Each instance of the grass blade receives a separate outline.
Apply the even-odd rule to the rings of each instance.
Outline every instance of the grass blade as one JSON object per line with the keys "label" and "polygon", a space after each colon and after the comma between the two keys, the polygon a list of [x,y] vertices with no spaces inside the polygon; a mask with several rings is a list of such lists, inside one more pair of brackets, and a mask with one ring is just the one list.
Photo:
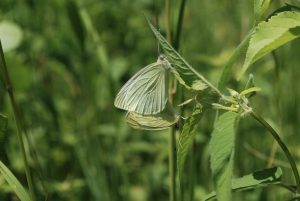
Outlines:
{"label": "grass blade", "polygon": [[8,183],[16,194],[21,201],[31,201],[29,195],[25,189],[17,179],[7,167],[0,161],[0,171],[4,178]]}

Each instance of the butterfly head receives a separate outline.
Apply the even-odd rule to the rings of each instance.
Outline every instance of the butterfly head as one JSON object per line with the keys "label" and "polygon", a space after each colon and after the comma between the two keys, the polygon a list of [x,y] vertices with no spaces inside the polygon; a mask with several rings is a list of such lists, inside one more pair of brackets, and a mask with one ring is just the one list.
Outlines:
{"label": "butterfly head", "polygon": [[159,61],[163,61],[167,59],[166,55],[162,54],[160,54],[158,58]]}
{"label": "butterfly head", "polygon": [[157,63],[159,63],[163,64],[166,68],[170,68],[172,66],[170,62],[168,60],[166,55],[162,54],[158,57]]}

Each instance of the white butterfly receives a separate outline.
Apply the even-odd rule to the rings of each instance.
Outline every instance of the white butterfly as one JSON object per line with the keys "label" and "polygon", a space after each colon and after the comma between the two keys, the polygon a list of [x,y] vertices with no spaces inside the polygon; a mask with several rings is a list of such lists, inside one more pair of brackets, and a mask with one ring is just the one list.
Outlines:
{"label": "white butterfly", "polygon": [[147,115],[156,114],[162,111],[165,107],[167,102],[168,78],[168,72],[172,65],[169,63],[164,55],[160,55],[157,61],[145,67],[135,74],[121,89],[117,95],[115,100],[114,105],[118,108],[143,115]]}
{"label": "white butterfly", "polygon": [[133,128],[143,130],[162,130],[167,129],[171,127],[179,121],[179,115],[175,113],[175,111],[170,107],[172,106],[166,106],[166,108],[160,113],[153,115],[141,115],[134,112],[128,112],[126,116],[126,120],[127,124]]}

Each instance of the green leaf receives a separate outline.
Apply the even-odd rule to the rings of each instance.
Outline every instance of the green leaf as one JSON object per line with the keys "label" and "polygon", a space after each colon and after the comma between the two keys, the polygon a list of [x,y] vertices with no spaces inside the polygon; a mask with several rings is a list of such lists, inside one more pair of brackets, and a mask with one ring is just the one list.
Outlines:
{"label": "green leaf", "polygon": [[234,150],[235,136],[235,125],[236,119],[239,114],[231,112],[226,112],[219,117],[216,123],[214,128],[209,146],[211,155],[211,166],[213,177],[213,181],[215,189],[217,193],[217,197],[219,201],[231,201],[231,184],[232,178]]}
{"label": "green leaf", "polygon": [[[239,191],[263,187],[270,185],[278,184],[280,182],[282,175],[282,171],[280,167],[275,167],[267,169],[266,169],[259,171],[254,172],[250,174],[244,176],[240,178],[234,179],[232,181],[232,191]],[[207,201],[212,199],[216,197],[216,192],[213,191],[202,199],[202,201]]]}
{"label": "green leaf", "polygon": [[212,104],[218,102],[220,97],[218,93],[217,92],[212,90],[208,88],[202,91],[199,91],[196,96],[196,101],[201,104],[202,108],[205,109],[212,108]]}
{"label": "green leaf", "polygon": [[259,22],[263,16],[263,15],[268,8],[271,2],[271,0],[254,0],[254,13],[256,22]]}
{"label": "green leaf", "polygon": [[260,89],[262,88],[256,87],[253,87],[246,89],[241,92],[240,93],[240,97],[255,93],[262,90]]}
{"label": "green leaf", "polygon": [[0,172],[16,194],[18,198],[22,201],[29,201],[31,200],[28,193],[17,179],[7,167],[0,161]]}
{"label": "green leaf", "polygon": [[267,20],[271,18],[273,16],[277,15],[279,13],[287,11],[295,11],[299,12],[300,11],[300,7],[286,3],[285,4],[285,5],[281,7],[280,7],[271,13],[267,18]]}
{"label": "green leaf", "polygon": [[238,79],[244,74],[251,64],[252,64],[256,61],[277,48],[294,39],[300,36],[300,13],[291,11],[283,12],[277,15],[272,17],[266,22],[261,22],[257,27],[250,40],[248,49],[246,54],[246,58],[241,72]]}
{"label": "green leaf", "polygon": [[8,21],[4,21],[0,22],[0,37],[2,44],[3,50],[4,52],[15,49],[16,48],[20,45],[21,42],[23,37],[23,33],[20,27],[16,24],[12,22]]}
{"label": "green leaf", "polygon": [[[207,85],[216,91],[219,91],[200,74],[191,66],[188,63],[168,42],[159,32],[150,22],[146,17],[146,19],[152,31],[159,42],[169,62],[172,64],[173,68],[173,73],[176,78],[179,82],[180,84],[184,85],[187,89],[192,90],[196,90],[199,88],[195,87],[191,87],[194,86],[193,84],[198,83],[195,85],[199,87],[201,85],[200,89],[202,90],[206,84]],[[202,82],[201,84],[199,83]]]}
{"label": "green leaf", "polygon": [[197,131],[198,125],[203,113],[202,114],[202,109],[201,105],[197,105],[199,106],[196,106],[192,114],[186,121],[183,126],[182,132],[181,133],[179,137],[178,145],[177,158],[177,163],[178,169],[179,179],[181,179],[184,168],[184,165],[186,157],[192,145],[193,140]]}

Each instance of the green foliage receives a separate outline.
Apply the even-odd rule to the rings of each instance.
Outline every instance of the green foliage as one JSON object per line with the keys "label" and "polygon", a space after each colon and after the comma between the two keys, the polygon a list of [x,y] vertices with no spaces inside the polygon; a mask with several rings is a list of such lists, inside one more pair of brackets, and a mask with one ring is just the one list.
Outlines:
{"label": "green foliage", "polygon": [[[219,91],[211,84],[199,73],[191,66],[188,63],[168,42],[151,23],[146,17],[149,26],[157,39],[168,59],[172,65],[175,70],[173,73],[176,78],[179,82],[180,84],[184,85],[187,89],[191,90],[202,90],[206,88],[205,85],[207,85],[216,91]],[[200,89],[199,85],[201,85]]]}
{"label": "green foliage", "polygon": [[183,126],[183,128],[178,140],[178,146],[177,144],[178,149],[177,154],[177,163],[179,179],[182,179],[186,157],[189,151],[193,145],[194,140],[200,120],[203,115],[202,106],[200,105],[196,105],[195,109],[191,115],[186,121]]}
{"label": "green foliage", "polygon": [[215,188],[217,193],[217,197],[219,201],[228,201],[232,200],[231,189],[231,184],[233,168],[234,157],[235,135],[235,127],[236,119],[239,114],[231,112],[226,112],[219,117],[215,125],[211,138],[210,142],[211,162],[211,167],[213,176],[213,180]]}
{"label": "green foliage", "polygon": [[[264,170],[254,172],[248,175],[246,175],[240,178],[236,178],[232,180],[232,188],[231,186],[232,191],[239,191],[252,189],[256,188],[265,187],[270,185],[274,185],[279,184],[282,176],[282,172],[281,168],[277,167],[273,167],[275,168],[264,169]],[[216,192],[212,192],[206,196],[201,200],[205,201],[210,200],[216,197]]]}
{"label": "green foliage", "polygon": [[[1,174],[13,190],[21,201],[29,201],[31,200],[27,191],[26,191],[22,185],[18,180],[8,168],[1,160],[0,163],[0,172]],[[6,132],[7,126],[7,117],[6,117],[1,114],[0,115],[0,136],[1,136]]]}
{"label": "green foliage", "polygon": [[259,22],[268,8],[271,2],[271,0],[254,0],[254,13],[256,22]]}
{"label": "green foliage", "polygon": [[[214,182],[211,178],[209,167],[209,142],[215,119],[215,111],[211,109],[212,103],[224,104],[223,96],[217,92],[229,88],[240,91],[255,87],[263,89],[258,93],[252,92],[244,96],[257,94],[250,101],[249,106],[258,111],[277,127],[298,166],[300,153],[298,137],[300,113],[299,107],[300,91],[294,87],[300,85],[299,74],[299,39],[277,50],[275,55],[268,57],[252,72],[255,76],[255,85],[250,78],[249,85],[229,78],[237,77],[245,50],[254,30],[250,26],[255,25],[269,13],[273,16],[268,23],[286,15],[280,12],[297,9],[290,5],[278,10],[279,2],[272,1],[272,5],[267,9],[268,1],[255,1],[255,14],[253,10],[253,1],[221,0],[216,3],[208,1],[186,1],[185,13],[182,17],[182,26],[179,51],[169,45],[163,37],[166,33],[165,16],[165,2],[149,0],[138,1],[126,0],[86,0],[21,1],[11,0],[0,0],[0,23],[8,22],[18,28],[12,34],[8,25],[3,32],[5,36],[0,35],[2,42],[8,38],[11,44],[15,43],[14,47],[5,52],[8,70],[11,78],[15,97],[21,111],[24,126],[27,130],[28,137],[25,142],[37,200],[45,200],[42,182],[46,184],[48,191],[48,200],[67,201],[91,200],[96,201],[142,201],[151,200],[164,201],[169,199],[168,147],[170,130],[166,128],[175,124],[178,131],[190,131],[181,136],[177,131],[178,167],[185,171],[180,174],[181,187],[177,201],[199,201],[210,192]],[[244,186],[262,187],[272,185],[267,189],[259,189],[234,193],[232,200],[245,200],[249,201],[266,200],[289,200],[294,194],[294,178],[284,155],[263,128],[246,115],[240,122],[236,135],[236,141],[234,161],[234,175],[244,175],[263,167],[282,166],[284,173],[282,183],[275,187],[277,175],[263,176],[261,181],[249,176],[246,182],[236,184],[241,191]],[[141,67],[153,62],[161,52],[157,51],[157,41],[173,66],[173,72],[179,81],[169,93],[174,98],[172,115],[158,114],[158,118],[129,116],[136,127],[149,129],[165,129],[160,131],[134,130],[126,124],[125,112],[114,108],[113,101],[118,91]],[[0,132],[0,159],[14,174],[22,185],[27,183],[11,106],[5,88],[0,84],[0,113],[6,115],[9,120],[7,132]],[[0,200],[6,201],[19,199],[0,172]],[[178,36],[177,23],[181,1],[174,1],[171,6],[172,32],[174,37]],[[145,13],[159,27],[150,30],[141,13]],[[193,111],[195,102],[200,103],[205,113],[198,113],[189,118]],[[280,23],[287,32],[292,18],[282,18]],[[224,148],[229,144],[221,140],[218,148]],[[268,37],[277,34],[270,29],[266,30]],[[36,150],[38,160],[34,159],[34,155],[28,150]],[[220,80],[217,91],[212,84]],[[232,180],[232,189],[240,178]],[[21,31],[21,41],[16,37]],[[179,108],[175,105],[185,102]],[[151,36],[153,31],[157,40]],[[259,27],[254,31],[260,33]],[[291,33],[298,28],[292,28]],[[227,166],[232,163],[229,159]]]}
{"label": "green foliage", "polygon": [[84,48],[86,36],[86,31],[83,24],[82,19],[79,12],[79,9],[75,1],[69,1],[67,4],[67,10],[70,22],[72,26],[74,33],[76,36],[78,40],[81,45],[82,48]]}
{"label": "green foliage", "polygon": [[296,12],[282,12],[275,16],[274,16],[266,22],[261,22],[257,27],[251,38],[247,52],[245,61],[240,74],[239,77],[243,75],[250,66],[252,64],[256,61],[277,48],[296,38],[300,36],[300,13]]}
{"label": "green foliage", "polygon": [[28,193],[17,179],[9,169],[0,161],[0,171],[2,175],[11,187],[21,201],[31,201],[31,200]]}

